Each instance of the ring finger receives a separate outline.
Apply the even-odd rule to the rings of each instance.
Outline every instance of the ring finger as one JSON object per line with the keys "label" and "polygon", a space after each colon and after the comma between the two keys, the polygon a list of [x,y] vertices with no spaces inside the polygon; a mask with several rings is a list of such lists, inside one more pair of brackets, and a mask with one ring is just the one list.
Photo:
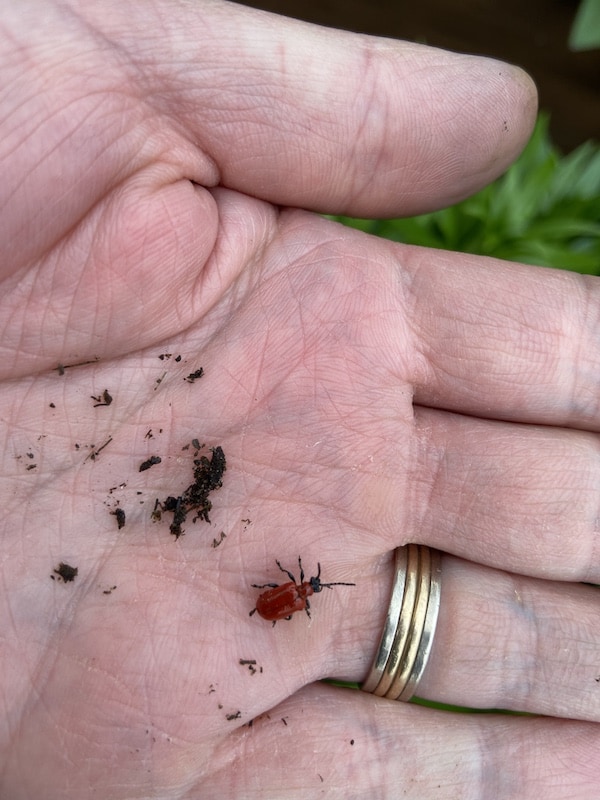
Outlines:
{"label": "ring finger", "polygon": [[502,708],[600,722],[600,628],[597,623],[599,591],[591,586],[565,584],[523,577],[498,571],[449,556],[442,556],[442,590],[438,624],[428,665],[417,691],[420,696],[446,703],[479,708]]}

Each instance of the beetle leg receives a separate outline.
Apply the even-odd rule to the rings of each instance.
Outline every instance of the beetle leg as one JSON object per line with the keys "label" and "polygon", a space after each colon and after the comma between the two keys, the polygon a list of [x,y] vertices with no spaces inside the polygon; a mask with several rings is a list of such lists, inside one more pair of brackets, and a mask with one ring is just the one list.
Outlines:
{"label": "beetle leg", "polygon": [[298,561],[300,572],[300,584],[304,583],[304,579],[305,577],[303,568],[301,562],[301,558],[299,555],[298,560]]}
{"label": "beetle leg", "polygon": [[310,609],[310,603],[308,598],[307,597],[305,603],[306,601],[305,610],[306,612],[308,617],[311,618]]}
{"label": "beetle leg", "polygon": [[276,588],[280,585],[279,584],[273,583],[269,583],[261,585],[254,584],[250,585],[254,588]]}

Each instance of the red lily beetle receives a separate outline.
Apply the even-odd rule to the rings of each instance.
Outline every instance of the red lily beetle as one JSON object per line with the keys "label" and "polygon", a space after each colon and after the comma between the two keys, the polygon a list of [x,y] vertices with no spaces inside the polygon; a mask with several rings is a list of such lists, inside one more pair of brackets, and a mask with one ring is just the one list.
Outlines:
{"label": "red lily beetle", "polygon": [[250,613],[250,617],[256,612],[263,618],[269,621],[273,621],[273,625],[279,620],[289,620],[295,612],[305,610],[310,619],[310,605],[308,597],[316,593],[321,592],[323,588],[329,588],[340,585],[355,586],[355,584],[343,582],[324,583],[320,581],[321,567],[319,562],[317,574],[306,582],[300,556],[298,562],[300,573],[300,582],[298,583],[294,575],[283,567],[277,559],[276,563],[279,569],[289,577],[290,581],[282,584],[271,583],[260,585],[252,584],[253,588],[267,589],[259,595],[255,608]]}

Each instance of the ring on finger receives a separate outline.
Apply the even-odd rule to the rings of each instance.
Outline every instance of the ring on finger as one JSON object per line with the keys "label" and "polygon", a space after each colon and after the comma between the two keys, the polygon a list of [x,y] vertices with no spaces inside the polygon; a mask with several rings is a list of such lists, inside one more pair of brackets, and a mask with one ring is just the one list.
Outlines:
{"label": "ring on finger", "polygon": [[423,545],[409,544],[396,549],[393,586],[385,624],[371,669],[360,689],[393,700],[408,701],[415,693],[424,671],[431,651],[439,612],[441,589],[441,553]]}

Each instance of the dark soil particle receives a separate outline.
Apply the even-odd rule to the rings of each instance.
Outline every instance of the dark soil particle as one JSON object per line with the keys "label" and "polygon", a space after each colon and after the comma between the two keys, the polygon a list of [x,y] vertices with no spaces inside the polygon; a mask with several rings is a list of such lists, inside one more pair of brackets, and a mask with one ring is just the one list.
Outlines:
{"label": "dark soil particle", "polygon": [[202,377],[204,373],[204,368],[200,368],[195,371],[184,378],[184,380],[190,383],[194,383],[194,382]]}
{"label": "dark soil particle", "polygon": [[60,561],[58,568],[54,569],[53,573],[50,577],[54,580],[62,579],[64,583],[72,582],[78,574],[78,568]]}
{"label": "dark soil particle", "polygon": [[[112,441],[112,436],[110,436],[104,444],[97,448],[95,444],[89,445],[90,449],[90,453],[86,457],[86,461],[89,459],[95,461],[99,455]],[[75,444],[76,449],[79,449],[79,445]]]}
{"label": "dark soil particle", "polygon": [[163,373],[160,377],[155,380],[155,384],[154,388],[155,392],[156,390],[160,385],[163,381],[165,377],[168,373],[164,372]]}
{"label": "dark soil particle", "polygon": [[120,530],[125,526],[126,520],[126,514],[123,509],[118,507],[113,511],[109,512],[116,517],[118,528]]}
{"label": "dark soil particle", "polygon": [[247,666],[251,675],[264,672],[262,666],[257,666],[257,663],[255,659],[239,659],[239,664],[243,666]]}
{"label": "dark soil particle", "polygon": [[162,462],[161,457],[153,455],[148,459],[140,464],[139,468],[139,472],[145,471],[149,469],[153,466]]}
{"label": "dark soil particle", "polygon": [[210,523],[209,512],[213,506],[208,494],[222,486],[222,478],[226,468],[226,459],[221,446],[211,448],[212,457],[203,456],[194,459],[194,482],[179,496],[168,496],[162,503],[158,500],[153,513],[153,519],[160,518],[160,511],[173,513],[173,520],[170,526],[170,532],[178,539],[184,532],[182,527],[191,511],[196,511],[193,521],[200,519]]}
{"label": "dark soil particle", "polygon": [[99,357],[95,357],[95,358],[81,362],[70,364],[65,364],[59,363],[56,368],[56,370],[60,376],[64,375],[66,370],[71,368],[93,364],[99,362]]}
{"label": "dark soil particle", "polygon": [[94,407],[107,406],[111,405],[114,400],[106,388],[101,395],[95,396],[91,396],[91,399],[95,401]]}
{"label": "dark soil particle", "polygon": [[219,539],[215,538],[214,537],[211,547],[216,548],[223,542],[226,537],[225,531],[221,531]]}

